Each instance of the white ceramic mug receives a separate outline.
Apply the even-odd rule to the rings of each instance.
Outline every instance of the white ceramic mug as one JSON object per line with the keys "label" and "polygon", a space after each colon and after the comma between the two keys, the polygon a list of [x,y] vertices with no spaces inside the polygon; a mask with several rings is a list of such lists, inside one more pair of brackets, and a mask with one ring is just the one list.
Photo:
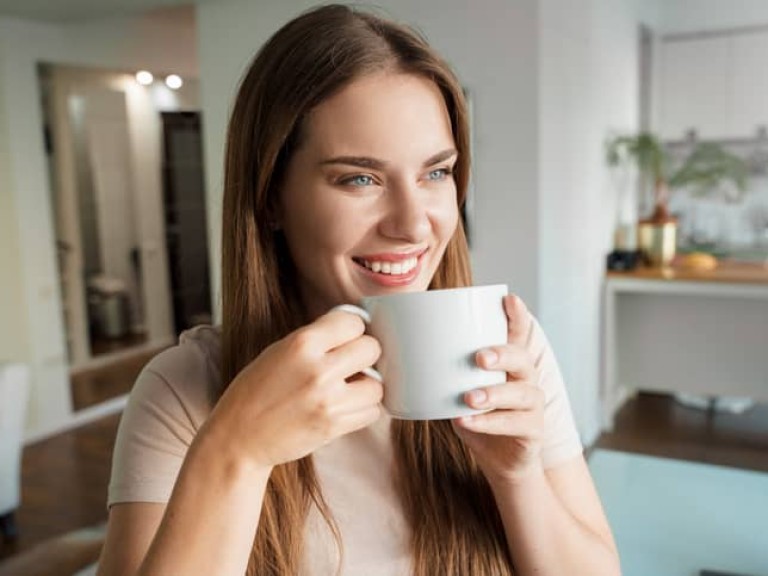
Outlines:
{"label": "white ceramic mug", "polygon": [[380,342],[382,355],[374,369],[365,370],[365,374],[384,382],[384,407],[395,418],[414,420],[447,419],[480,412],[466,405],[463,394],[476,388],[499,384],[506,380],[505,372],[484,370],[476,366],[475,356],[478,351],[489,346],[505,344],[507,340],[507,320],[502,300],[508,293],[507,285],[492,285],[430,291],[392,294],[363,298],[359,306],[345,304],[334,308],[357,314],[368,324],[368,332]]}

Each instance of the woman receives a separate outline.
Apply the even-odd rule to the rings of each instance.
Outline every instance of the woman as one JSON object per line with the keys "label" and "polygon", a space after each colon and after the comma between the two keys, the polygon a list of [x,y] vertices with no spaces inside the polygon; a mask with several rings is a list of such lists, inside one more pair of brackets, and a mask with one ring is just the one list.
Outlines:
{"label": "woman", "polygon": [[396,422],[381,412],[382,385],[360,373],[375,363],[381,351],[358,317],[329,308],[371,294],[470,285],[467,245],[458,214],[466,192],[469,166],[466,107],[458,80],[420,37],[405,27],[338,5],[311,11],[286,25],[262,48],[242,81],[230,122],[226,161],[223,234],[223,324],[221,330],[202,326],[182,336],[180,345],[156,357],[140,375],[119,429],[110,494],[110,520],[99,574],[268,575],[308,574],[401,575],[618,575],[617,552],[581,452],[561,378],[547,341],[519,298],[508,297],[509,344],[477,353],[479,366],[509,372],[509,383],[467,394],[466,402],[489,413],[453,421]]}

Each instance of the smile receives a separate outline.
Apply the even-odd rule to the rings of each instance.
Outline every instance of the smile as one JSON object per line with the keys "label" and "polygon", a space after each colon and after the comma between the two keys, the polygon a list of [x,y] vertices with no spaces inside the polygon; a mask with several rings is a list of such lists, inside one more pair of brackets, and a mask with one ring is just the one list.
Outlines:
{"label": "smile", "polygon": [[406,274],[417,267],[419,258],[413,257],[400,262],[374,261],[363,260],[361,263],[368,269],[376,273],[396,275]]}
{"label": "smile", "polygon": [[421,258],[426,252],[426,248],[415,252],[400,254],[386,254],[368,255],[364,257],[358,257],[352,258],[369,278],[385,286],[400,286],[409,284],[418,277],[421,269]]}

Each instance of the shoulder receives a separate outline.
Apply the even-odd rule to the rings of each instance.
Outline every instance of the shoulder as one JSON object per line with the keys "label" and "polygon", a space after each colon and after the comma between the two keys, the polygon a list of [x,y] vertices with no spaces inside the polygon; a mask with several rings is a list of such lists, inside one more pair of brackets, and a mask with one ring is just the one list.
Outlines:
{"label": "shoulder", "polygon": [[220,379],[219,375],[221,364],[221,333],[218,327],[207,325],[201,325],[186,331],[180,335],[178,344],[165,350],[153,358],[145,368],[148,369],[171,380],[175,380],[179,374],[188,374],[194,370],[196,374],[201,368],[213,379]]}
{"label": "shoulder", "polygon": [[113,456],[112,475],[109,490],[109,503],[126,502],[167,502],[184,458],[197,433],[208,417],[221,392],[220,360],[221,354],[220,331],[212,326],[200,326],[182,334],[177,345],[167,349],[156,356],[144,367],[133,388],[119,425]]}
{"label": "shoulder", "polygon": [[222,391],[221,368],[221,333],[218,327],[203,325],[184,332],[180,336],[178,344],[161,352],[146,365],[139,377],[132,393],[131,402],[148,402],[157,408],[162,407],[170,408],[169,404],[184,411],[197,429],[207,417]]}

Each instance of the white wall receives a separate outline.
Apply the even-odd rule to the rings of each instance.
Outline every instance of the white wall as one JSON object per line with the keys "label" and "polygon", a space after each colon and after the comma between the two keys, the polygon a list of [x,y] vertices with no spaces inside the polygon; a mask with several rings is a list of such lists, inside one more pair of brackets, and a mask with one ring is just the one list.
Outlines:
{"label": "white wall", "polygon": [[[20,260],[19,233],[16,212],[16,200],[11,191],[12,177],[10,155],[10,143],[8,139],[8,113],[5,104],[6,85],[0,82],[0,319],[0,323],[6,327],[0,330],[0,363],[23,357],[28,345],[28,333],[25,315],[25,296],[22,276],[10,272],[20,269],[21,264]],[[8,48],[4,42],[4,37],[0,34],[0,76],[2,78],[5,64],[4,56]]]}
{"label": "white wall", "polygon": [[6,55],[5,77],[0,82],[6,89],[5,105],[9,121],[7,135],[10,148],[11,181],[10,192],[15,200],[19,252],[18,269],[4,271],[21,279],[26,297],[24,312],[29,337],[28,345],[21,358],[13,358],[30,364],[32,381],[29,421],[30,427],[57,426],[65,420],[71,409],[67,384],[66,363],[53,238],[52,215],[49,199],[46,161],[43,153],[42,124],[33,46],[46,46],[48,37],[53,31],[50,27],[3,21],[0,25],[0,34],[11,48]]}
{"label": "white wall", "polygon": [[601,295],[606,255],[612,248],[618,192],[611,184],[604,160],[604,141],[610,133],[637,130],[639,123],[638,42],[640,21],[652,21],[656,18],[651,2],[639,0],[542,0],[540,4],[539,149],[539,254],[540,318],[560,362],[583,440],[589,444],[599,433],[598,398],[600,375]]}
{"label": "white wall", "polygon": [[[15,339],[25,344],[1,349],[0,354],[9,354],[8,359],[25,362],[31,367],[32,383],[28,429],[28,436],[39,436],[65,425],[71,416],[71,406],[55,253],[49,187],[42,131],[42,118],[36,66],[38,62],[61,63],[119,69],[147,68],[160,72],[180,71],[183,76],[196,73],[196,52],[194,42],[194,13],[190,7],[179,11],[176,31],[152,25],[148,16],[66,25],[41,24],[10,18],[0,18],[1,52],[4,64],[0,71],[0,88],[4,95],[0,102],[4,109],[0,113],[0,151],[7,150],[9,184],[2,189],[3,207],[8,206],[17,227],[15,255],[6,256],[1,260],[3,276],[17,278],[23,289],[9,294],[11,305],[20,311],[27,335],[26,340],[19,339],[13,325],[0,322],[0,343]],[[1,132],[4,117],[6,130]]]}
{"label": "white wall", "polygon": [[669,33],[696,32],[737,28],[768,24],[768,3],[764,0],[669,0],[661,3],[660,31]]}

